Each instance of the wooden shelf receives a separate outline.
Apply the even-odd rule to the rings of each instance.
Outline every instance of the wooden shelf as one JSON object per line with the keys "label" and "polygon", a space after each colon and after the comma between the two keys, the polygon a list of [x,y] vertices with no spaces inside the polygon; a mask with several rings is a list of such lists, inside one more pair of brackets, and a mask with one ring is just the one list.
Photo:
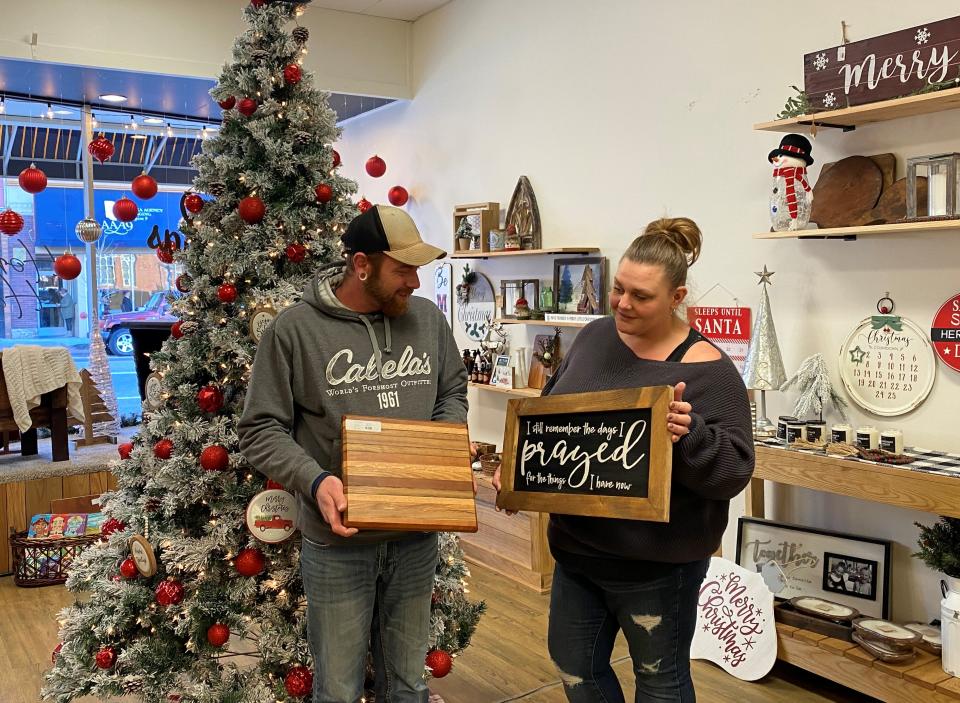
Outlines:
{"label": "wooden shelf", "polygon": [[860,236],[893,235],[902,234],[915,234],[929,232],[960,230],[960,220],[932,220],[927,221],[896,223],[855,227],[828,228],[781,232],[765,232],[753,235],[753,239],[828,239],[832,238],[847,239],[854,239]]}
{"label": "wooden shelf", "polygon": [[960,476],[947,473],[931,473],[890,466],[757,445],[754,480],[766,480],[924,512],[960,518]]}
{"label": "wooden shelf", "polygon": [[819,127],[832,127],[841,128],[845,131],[867,124],[933,113],[960,108],[960,87],[926,94],[911,96],[809,115],[755,124],[754,130],[778,132],[795,132],[799,126],[815,124]]}
{"label": "wooden shelf", "polygon": [[526,388],[518,389],[507,389],[492,385],[469,382],[468,387],[483,391],[488,391],[516,397],[540,397],[541,393],[541,389]]}
{"label": "wooden shelf", "polygon": [[571,255],[592,254],[600,252],[599,248],[591,247],[560,247],[556,248],[535,249],[510,251],[490,251],[484,252],[479,250],[461,251],[457,251],[450,254],[448,258],[469,259],[484,259],[494,257],[504,257],[550,255],[558,255],[569,254]]}
{"label": "wooden shelf", "polygon": [[524,325],[569,328],[582,328],[594,320],[582,322],[550,322],[543,320],[521,320],[506,318],[498,318],[494,321],[500,323],[507,325]]}
{"label": "wooden shelf", "polygon": [[777,623],[778,647],[778,658],[887,703],[955,703],[960,700],[960,681],[944,672],[939,657],[920,651],[912,661],[902,664],[888,664],[880,661],[855,644],[808,631]]}

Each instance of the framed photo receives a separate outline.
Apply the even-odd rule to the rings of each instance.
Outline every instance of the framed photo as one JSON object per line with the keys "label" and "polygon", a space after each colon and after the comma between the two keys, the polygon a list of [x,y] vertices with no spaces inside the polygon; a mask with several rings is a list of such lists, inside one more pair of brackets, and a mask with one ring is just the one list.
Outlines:
{"label": "framed photo", "polygon": [[890,585],[891,541],[809,528],[743,516],[738,524],[737,564],[761,573],[777,599],[789,599],[801,596],[820,598],[854,608],[861,613],[872,617],[887,618],[890,610]]}
{"label": "framed photo", "polygon": [[672,445],[665,418],[674,392],[669,385],[589,393],[569,394],[509,401],[503,447],[502,489],[497,498],[498,507],[515,510],[665,522],[669,521],[672,461]]}
{"label": "framed photo", "polygon": [[498,355],[495,360],[492,374],[489,383],[494,386],[510,389],[514,388],[513,377],[514,371],[510,363],[510,357],[507,355]]}
{"label": "framed photo", "polygon": [[607,305],[606,257],[580,257],[554,260],[553,287],[555,297],[554,312],[570,314],[599,315],[605,314]]}

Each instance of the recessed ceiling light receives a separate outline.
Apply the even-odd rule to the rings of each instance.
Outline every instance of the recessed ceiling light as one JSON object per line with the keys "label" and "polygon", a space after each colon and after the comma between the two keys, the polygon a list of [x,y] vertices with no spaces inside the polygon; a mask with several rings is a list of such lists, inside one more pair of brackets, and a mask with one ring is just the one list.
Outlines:
{"label": "recessed ceiling light", "polygon": [[106,102],[113,103],[122,103],[127,101],[127,97],[123,95],[117,94],[104,94],[99,96],[99,100],[100,99]]}
{"label": "recessed ceiling light", "polygon": [[156,117],[148,117],[143,120],[144,124],[159,125],[163,125],[164,121],[160,118]]}
{"label": "recessed ceiling light", "polygon": [[54,111],[54,115],[67,116],[71,115],[74,113],[72,111],[64,109],[59,109]]}
{"label": "recessed ceiling light", "polygon": [[143,134],[134,134],[136,135],[131,135],[130,139],[138,140],[142,140],[147,139],[147,136]]}

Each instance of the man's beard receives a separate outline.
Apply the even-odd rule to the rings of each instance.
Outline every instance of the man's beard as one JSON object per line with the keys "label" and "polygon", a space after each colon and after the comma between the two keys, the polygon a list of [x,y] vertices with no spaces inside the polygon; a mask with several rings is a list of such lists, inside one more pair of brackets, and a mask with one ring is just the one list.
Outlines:
{"label": "man's beard", "polygon": [[361,282],[366,293],[378,303],[381,311],[385,317],[392,318],[396,318],[403,315],[407,312],[409,301],[409,296],[402,297],[395,293],[387,293],[382,287],[378,279],[372,276],[366,280]]}

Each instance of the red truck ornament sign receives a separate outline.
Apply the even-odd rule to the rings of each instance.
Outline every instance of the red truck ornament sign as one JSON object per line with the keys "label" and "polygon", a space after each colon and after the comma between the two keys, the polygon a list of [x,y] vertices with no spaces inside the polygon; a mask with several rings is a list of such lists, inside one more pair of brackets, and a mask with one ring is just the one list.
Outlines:
{"label": "red truck ornament sign", "polygon": [[930,86],[951,82],[960,88],[960,17],[955,17],[871,38],[809,53],[804,56],[804,87],[811,105],[816,111],[836,109],[907,96]]}

